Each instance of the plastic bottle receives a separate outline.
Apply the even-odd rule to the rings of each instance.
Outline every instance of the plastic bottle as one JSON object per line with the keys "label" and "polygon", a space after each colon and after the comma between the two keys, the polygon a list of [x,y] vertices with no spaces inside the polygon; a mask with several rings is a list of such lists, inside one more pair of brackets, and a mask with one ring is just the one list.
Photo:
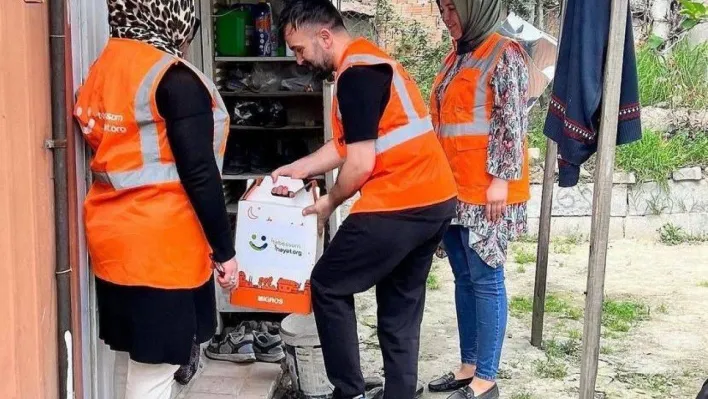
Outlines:
{"label": "plastic bottle", "polygon": [[272,25],[271,36],[271,56],[275,57],[279,56],[280,40],[277,27],[275,24],[270,24]]}
{"label": "plastic bottle", "polygon": [[253,12],[255,27],[255,48],[257,56],[272,56],[272,41],[271,37],[272,33],[272,13],[270,5],[266,0],[259,0],[259,3],[253,7]]}

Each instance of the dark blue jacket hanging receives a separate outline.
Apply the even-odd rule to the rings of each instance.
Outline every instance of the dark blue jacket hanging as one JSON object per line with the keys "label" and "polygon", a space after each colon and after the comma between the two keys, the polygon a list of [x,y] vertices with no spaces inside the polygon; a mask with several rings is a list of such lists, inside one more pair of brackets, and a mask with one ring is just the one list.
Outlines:
{"label": "dark blue jacket hanging", "polygon": [[[579,177],[579,166],[586,161],[597,149],[597,134],[599,127],[605,61],[608,43],[611,4],[611,0],[567,0],[566,11],[553,86],[552,95],[544,130],[545,135],[558,143],[559,155],[559,186],[570,187],[577,184]],[[635,54],[631,19],[631,15],[628,11],[624,50],[617,144],[625,144],[641,139],[640,108]]]}

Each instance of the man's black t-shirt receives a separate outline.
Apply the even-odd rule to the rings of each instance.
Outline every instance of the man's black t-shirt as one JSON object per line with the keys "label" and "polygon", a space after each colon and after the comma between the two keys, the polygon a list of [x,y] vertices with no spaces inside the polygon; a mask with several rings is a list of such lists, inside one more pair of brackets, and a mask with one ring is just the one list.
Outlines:
{"label": "man's black t-shirt", "polygon": [[[377,139],[379,123],[389,101],[393,72],[390,66],[386,64],[379,65],[353,66],[344,71],[337,81],[337,97],[342,120],[344,140],[346,144],[352,144],[358,142]],[[452,199],[439,204],[404,211],[386,212],[387,216],[395,219],[412,220],[440,220],[454,217],[455,211],[456,199]]]}
{"label": "man's black t-shirt", "polygon": [[376,139],[378,135],[378,128],[379,122],[390,98],[390,90],[392,78],[392,71],[390,66],[386,64],[368,66],[353,66],[344,71],[337,81],[337,97],[344,127],[344,139],[347,144]]}

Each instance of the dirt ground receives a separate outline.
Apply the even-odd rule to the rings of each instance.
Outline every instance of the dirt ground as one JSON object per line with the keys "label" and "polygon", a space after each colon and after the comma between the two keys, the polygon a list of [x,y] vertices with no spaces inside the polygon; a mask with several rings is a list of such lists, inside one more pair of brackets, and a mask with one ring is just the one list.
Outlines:
{"label": "dirt ground", "polygon": [[[607,268],[606,300],[597,388],[599,398],[693,398],[708,374],[708,243],[667,246],[658,243],[623,240],[610,243]],[[533,292],[536,243],[515,243],[506,270],[510,312],[499,380],[502,397],[514,399],[549,398],[578,398],[582,325],[589,247],[587,243],[571,238],[554,242],[551,247],[548,275],[548,299],[544,335],[544,350],[530,346],[531,302]],[[454,368],[459,360],[454,299],[454,283],[447,260],[435,259],[433,275],[430,279],[425,317],[423,322],[419,374],[422,381],[427,381]],[[362,365],[367,375],[382,374],[381,363],[375,331],[375,298],[370,291],[357,297],[357,305],[362,354]],[[425,393],[425,398],[442,399],[449,395]]]}

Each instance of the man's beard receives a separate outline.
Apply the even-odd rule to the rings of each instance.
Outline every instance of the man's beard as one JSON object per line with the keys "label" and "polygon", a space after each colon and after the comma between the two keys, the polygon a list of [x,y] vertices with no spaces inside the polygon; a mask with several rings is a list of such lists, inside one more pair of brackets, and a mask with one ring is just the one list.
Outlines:
{"label": "man's beard", "polygon": [[326,55],[324,51],[320,49],[318,56],[320,62],[311,63],[307,63],[309,68],[312,70],[315,75],[328,75],[334,72],[334,65],[331,59]]}

